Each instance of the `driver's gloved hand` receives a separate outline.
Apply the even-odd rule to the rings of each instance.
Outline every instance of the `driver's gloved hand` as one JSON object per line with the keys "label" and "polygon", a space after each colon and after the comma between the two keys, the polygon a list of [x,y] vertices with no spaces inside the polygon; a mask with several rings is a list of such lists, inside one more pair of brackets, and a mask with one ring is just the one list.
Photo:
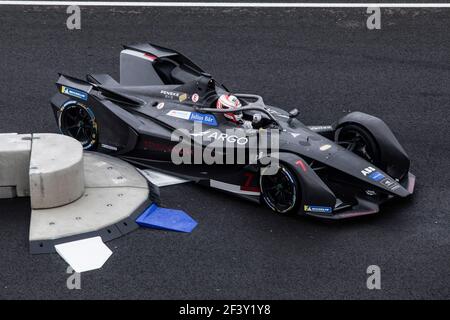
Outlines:
{"label": "driver's gloved hand", "polygon": [[253,126],[251,121],[244,121],[242,127],[243,125],[243,128],[247,130],[248,129],[253,129]]}

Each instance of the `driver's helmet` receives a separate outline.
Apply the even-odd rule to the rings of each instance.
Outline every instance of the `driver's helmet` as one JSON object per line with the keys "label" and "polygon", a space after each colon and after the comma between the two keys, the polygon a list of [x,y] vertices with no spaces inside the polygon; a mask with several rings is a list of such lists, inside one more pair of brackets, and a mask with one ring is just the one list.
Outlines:
{"label": "driver's helmet", "polygon": [[[222,94],[217,101],[216,104],[217,109],[230,109],[230,110],[242,107],[241,103],[237,97],[233,95],[227,94]],[[224,116],[228,119],[232,120],[234,122],[240,122],[242,119],[242,112],[236,112],[234,113],[224,113]]]}

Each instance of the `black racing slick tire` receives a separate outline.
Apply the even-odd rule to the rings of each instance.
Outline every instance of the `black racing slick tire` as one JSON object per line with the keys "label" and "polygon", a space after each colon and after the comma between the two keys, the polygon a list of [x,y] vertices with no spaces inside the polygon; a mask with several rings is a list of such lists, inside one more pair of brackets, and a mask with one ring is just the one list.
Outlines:
{"label": "black racing slick tire", "polygon": [[383,169],[383,165],[380,160],[380,151],[375,139],[373,137],[370,132],[361,126],[352,124],[348,124],[340,127],[336,130],[335,135],[335,139],[336,143],[371,163]]}
{"label": "black racing slick tire", "polygon": [[80,142],[85,150],[94,150],[97,148],[98,136],[97,122],[96,121],[95,116],[91,109],[82,104],[74,101],[71,101],[63,105],[59,113],[58,125],[62,134],[72,137]]}
{"label": "black racing slick tire", "polygon": [[273,211],[277,213],[286,214],[297,212],[301,199],[300,187],[297,179],[290,169],[280,164],[275,174],[263,174],[267,172],[266,168],[261,169],[260,182],[261,198],[263,203]]}

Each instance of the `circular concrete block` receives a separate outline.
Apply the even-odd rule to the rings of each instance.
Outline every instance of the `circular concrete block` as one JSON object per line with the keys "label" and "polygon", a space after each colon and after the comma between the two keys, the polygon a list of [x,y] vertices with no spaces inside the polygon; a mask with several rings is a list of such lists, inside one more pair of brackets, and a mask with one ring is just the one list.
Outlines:
{"label": "circular concrete block", "polygon": [[31,145],[31,134],[21,135],[11,133],[13,134],[0,134],[0,198],[9,198],[17,196],[29,196],[29,180],[28,171],[30,159]]}
{"label": "circular concrete block", "polygon": [[[107,155],[91,152],[84,152],[85,187],[84,196],[66,205],[55,208],[38,209],[33,207],[30,224],[30,241],[43,246],[45,252],[48,245],[43,245],[44,241],[54,241],[83,235],[95,236],[102,235],[103,230],[107,231],[106,237],[114,238],[137,228],[138,226],[135,222],[136,216],[141,214],[150,204],[148,182],[132,165],[119,159]],[[44,250],[38,247],[38,252]],[[70,242],[77,239],[71,238]],[[103,242],[106,239],[102,236]]]}
{"label": "circular concrete block", "polygon": [[85,188],[83,157],[83,150],[81,144],[75,139],[59,134],[33,134],[32,139],[32,143],[29,173],[31,205],[32,209],[41,209],[59,207],[70,203],[78,199],[83,195]]}

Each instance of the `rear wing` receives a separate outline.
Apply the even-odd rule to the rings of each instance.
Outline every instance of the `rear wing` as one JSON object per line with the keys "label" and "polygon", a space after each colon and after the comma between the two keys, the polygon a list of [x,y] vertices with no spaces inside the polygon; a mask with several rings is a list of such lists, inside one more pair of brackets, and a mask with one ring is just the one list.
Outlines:
{"label": "rear wing", "polygon": [[128,45],[124,45],[124,49],[128,49],[140,52],[148,55],[148,59],[153,59],[155,60],[165,58],[169,58],[180,65],[187,66],[192,69],[199,73],[205,73],[202,69],[194,63],[188,58],[180,53],[174,50],[170,49],[164,47],[149,43],[142,43],[140,44]]}
{"label": "rear wing", "polygon": [[120,55],[120,84],[126,86],[140,86],[149,85],[158,86],[172,84],[185,84],[193,81],[205,73],[204,71],[185,56],[173,50],[147,43],[131,45],[125,46]]}

